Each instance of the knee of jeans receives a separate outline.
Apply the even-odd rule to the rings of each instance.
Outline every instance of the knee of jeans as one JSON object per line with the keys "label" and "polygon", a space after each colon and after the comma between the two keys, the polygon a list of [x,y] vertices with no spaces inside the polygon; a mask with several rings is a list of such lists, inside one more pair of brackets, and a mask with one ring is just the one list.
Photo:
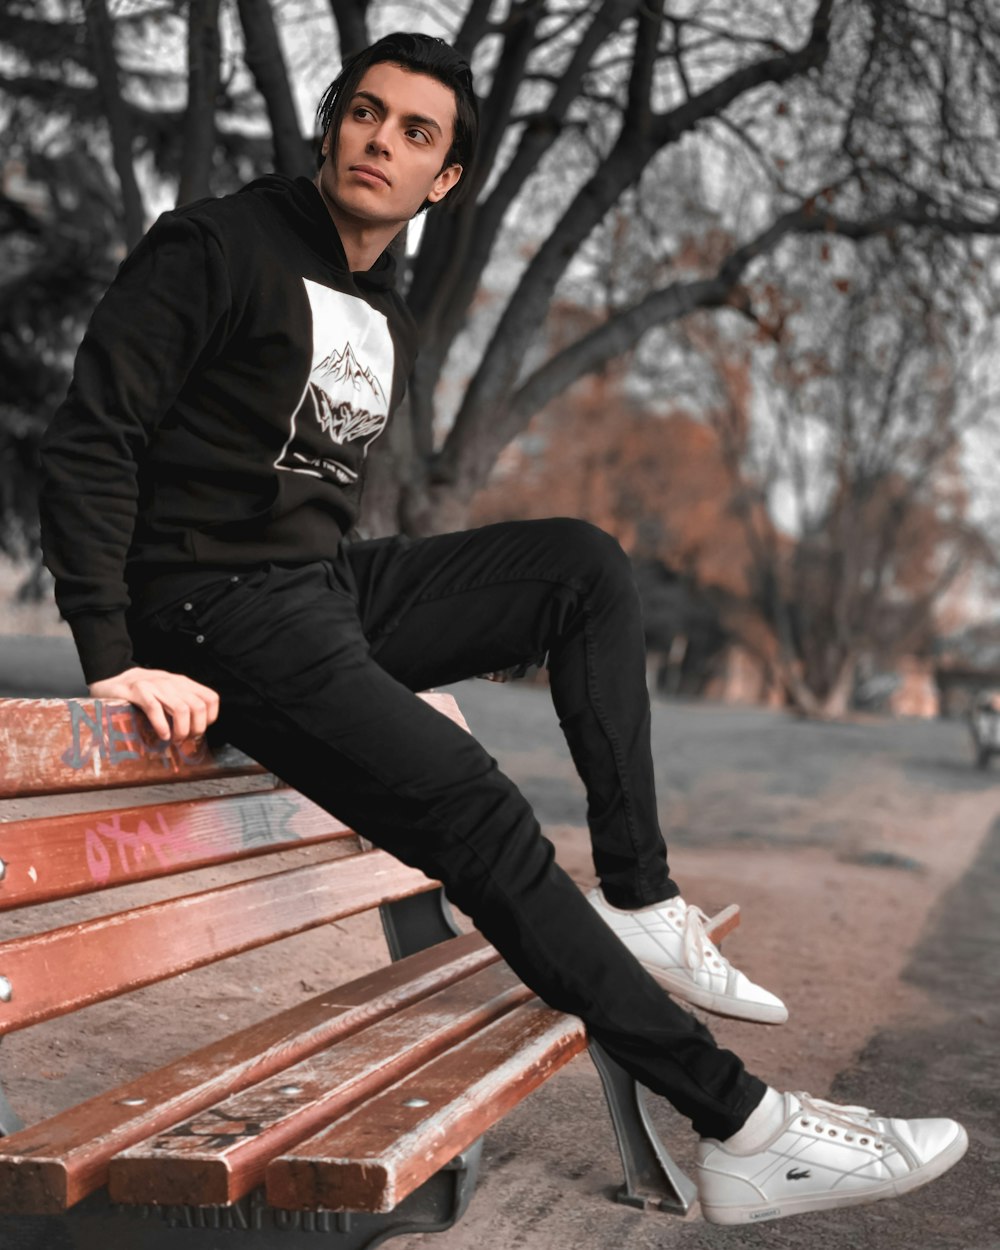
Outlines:
{"label": "knee of jeans", "polygon": [[558,537],[562,551],[567,558],[567,565],[577,577],[588,585],[605,588],[613,594],[629,591],[634,592],[634,578],[631,561],[615,537],[590,522],[571,518],[559,518],[554,522],[561,528]]}

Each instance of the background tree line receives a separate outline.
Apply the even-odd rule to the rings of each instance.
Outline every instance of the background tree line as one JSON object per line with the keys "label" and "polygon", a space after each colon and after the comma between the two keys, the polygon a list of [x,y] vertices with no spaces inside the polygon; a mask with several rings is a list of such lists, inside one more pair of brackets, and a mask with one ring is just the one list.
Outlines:
{"label": "background tree line", "polygon": [[[860,653],[882,634],[893,646],[926,633],[933,603],[970,559],[991,557],[970,509],[961,466],[970,426],[990,418],[989,387],[972,366],[993,328],[999,207],[1000,16],[991,0],[502,0],[408,5],[351,0],[9,0],[0,17],[0,497],[7,550],[32,548],[33,446],[64,390],[83,319],[157,209],[230,190],[263,170],[310,175],[316,167],[306,114],[346,55],[387,30],[408,26],[446,35],[471,59],[482,99],[483,139],[470,200],[431,213],[408,241],[404,291],[420,327],[421,350],[404,411],[371,459],[364,520],[369,532],[445,530],[484,513],[476,494],[514,462],[526,483],[539,465],[538,420],[568,476],[585,410],[593,439],[629,442],[627,412],[646,414],[642,471],[656,505],[620,530],[635,552],[709,579],[664,519],[681,413],[709,438],[717,461],[716,504],[738,541],[736,586],[767,630],[769,657],[792,699],[812,711],[840,703]],[[636,514],[644,491],[635,487],[622,506]]]}

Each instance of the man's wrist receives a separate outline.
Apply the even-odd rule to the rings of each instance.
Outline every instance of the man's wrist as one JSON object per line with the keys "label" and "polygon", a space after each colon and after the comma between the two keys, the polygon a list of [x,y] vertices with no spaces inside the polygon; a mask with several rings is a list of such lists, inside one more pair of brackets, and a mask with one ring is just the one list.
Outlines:
{"label": "man's wrist", "polygon": [[87,613],[76,615],[68,620],[80,658],[85,680],[88,685],[116,676],[135,665],[132,648],[126,624],[124,609],[105,613]]}

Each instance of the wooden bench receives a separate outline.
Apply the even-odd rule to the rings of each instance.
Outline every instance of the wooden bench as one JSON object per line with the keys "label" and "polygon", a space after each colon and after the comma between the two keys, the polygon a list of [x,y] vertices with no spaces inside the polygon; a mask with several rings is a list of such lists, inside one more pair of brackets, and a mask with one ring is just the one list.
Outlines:
{"label": "wooden bench", "polygon": [[[0,1245],[5,1250],[151,1250],[217,1247],[217,1230],[243,1230],[250,1247],[316,1245],[315,1232],[339,1233],[341,1250],[377,1244],[391,1235],[447,1228],[462,1214],[474,1188],[484,1131],[587,1046],[582,1025],[535,999],[477,934],[459,934],[437,884],[357,838],[330,816],[229,747],[213,754],[202,739],[175,746],[159,742],[135,708],[95,700],[0,700],[0,797],[7,809],[33,796],[60,795],[61,814],[5,814],[0,829],[0,911],[11,913],[0,943],[0,1035],[10,1033],[371,908],[378,907],[393,963],[320,994],[26,1128],[0,1089]],[[686,1212],[695,1190],[658,1143],[634,1081],[594,1047],[626,1170],[622,1201]],[[66,923],[64,912],[53,927],[51,904],[156,879],[156,900]],[[165,784],[226,781],[225,793],[166,799]],[[256,874],[223,884],[197,881],[236,861]],[[275,871],[267,860],[292,848],[309,861]],[[450,696],[426,695],[441,713],[463,722]],[[115,808],[107,791],[140,786]],[[186,1016],[185,986],[176,981],[178,1019]]]}

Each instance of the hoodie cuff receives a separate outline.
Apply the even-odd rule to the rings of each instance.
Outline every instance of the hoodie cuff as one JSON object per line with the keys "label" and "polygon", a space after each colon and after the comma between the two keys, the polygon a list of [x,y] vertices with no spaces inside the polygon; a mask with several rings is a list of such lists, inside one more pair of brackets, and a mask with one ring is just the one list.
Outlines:
{"label": "hoodie cuff", "polygon": [[124,610],[112,612],[76,615],[68,620],[73,635],[87,684],[116,676],[134,665],[132,645],[127,628]]}

